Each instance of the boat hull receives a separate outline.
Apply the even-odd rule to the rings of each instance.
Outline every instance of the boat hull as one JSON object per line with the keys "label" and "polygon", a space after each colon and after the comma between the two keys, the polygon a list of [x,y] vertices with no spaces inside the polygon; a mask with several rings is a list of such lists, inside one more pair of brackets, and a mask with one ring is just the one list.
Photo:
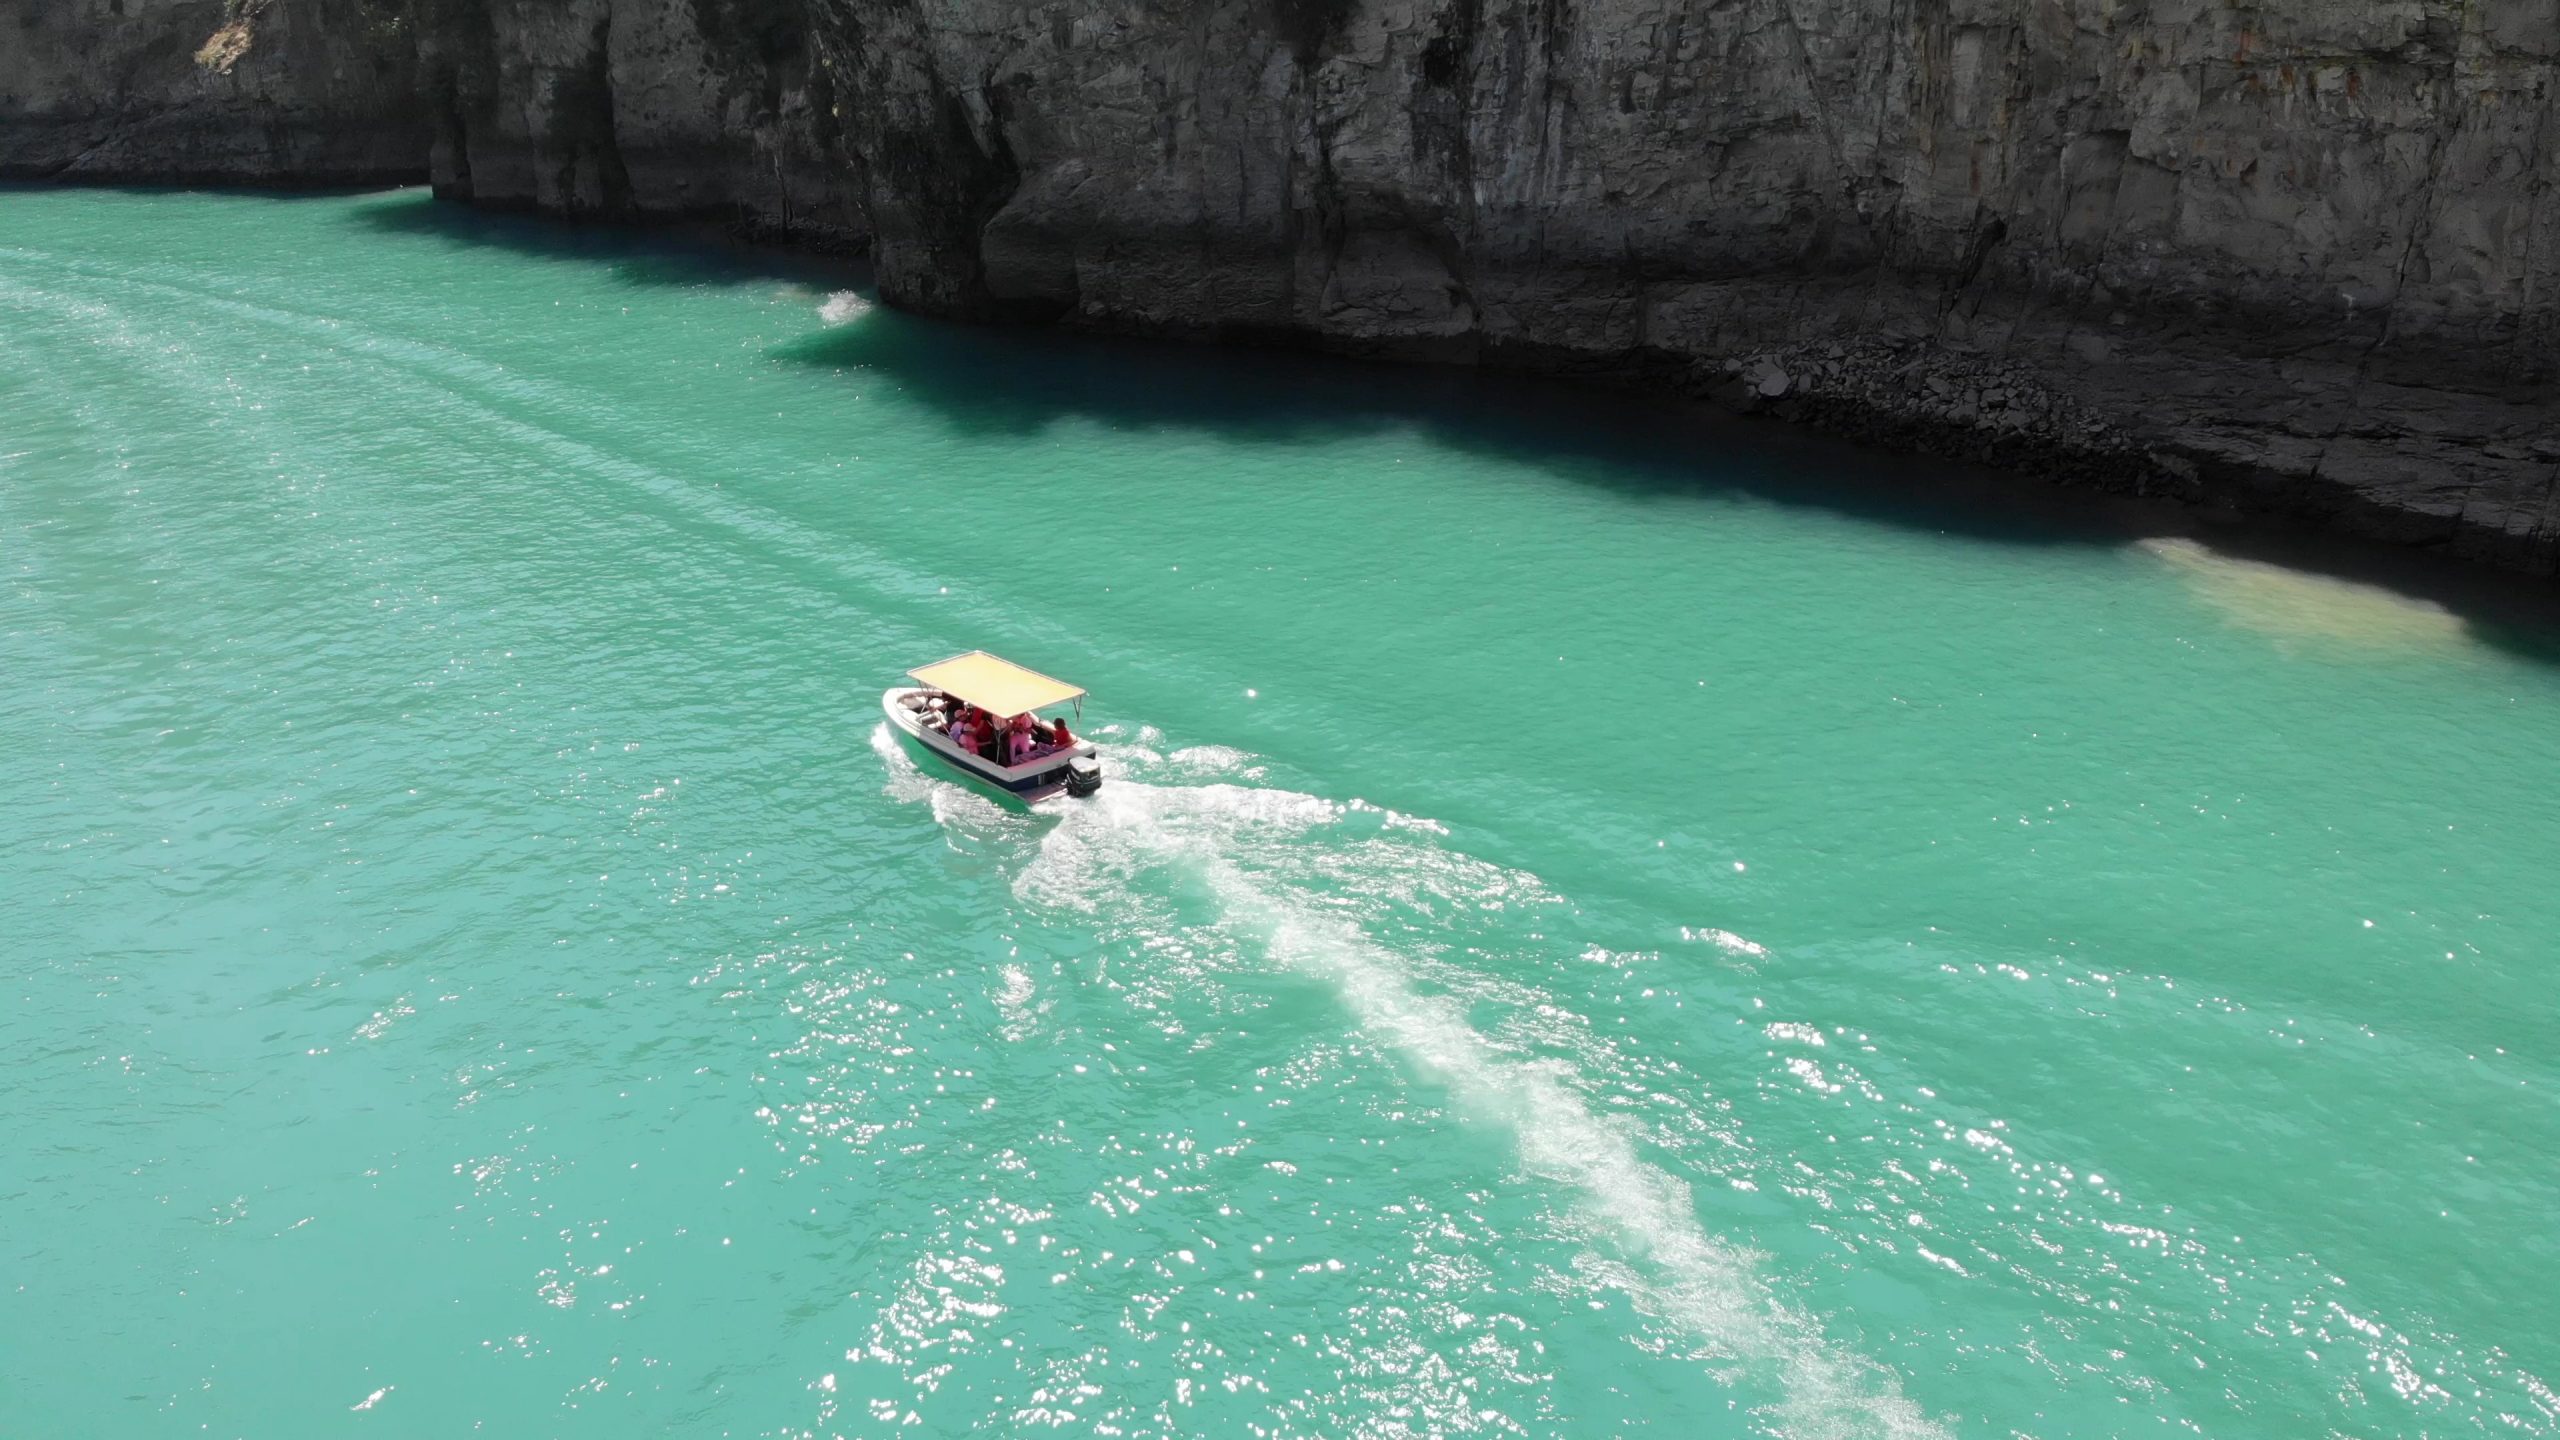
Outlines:
{"label": "boat hull", "polygon": [[1001,766],[960,750],[938,732],[926,728],[906,700],[927,693],[918,687],[884,691],[882,706],[884,715],[912,754],[917,755],[933,771],[965,780],[1002,800],[1038,810],[1067,797],[1068,764],[1073,759],[1094,754],[1092,744],[1080,741],[1070,748],[1017,767]]}

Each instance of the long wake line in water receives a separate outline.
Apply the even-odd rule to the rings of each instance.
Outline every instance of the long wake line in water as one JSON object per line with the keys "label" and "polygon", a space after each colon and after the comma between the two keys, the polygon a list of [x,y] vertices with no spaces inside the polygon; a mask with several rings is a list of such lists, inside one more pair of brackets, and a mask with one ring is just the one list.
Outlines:
{"label": "long wake line in water", "polygon": [[[1263,948],[1274,961],[1319,979],[1334,991],[1363,1031],[1429,1080],[1448,1086],[1469,1118],[1507,1131],[1529,1175],[1569,1188],[1573,1205],[1603,1232],[1620,1260],[1602,1271],[1640,1307],[1702,1344],[1709,1368],[1728,1365],[1775,1380],[1783,1398],[1771,1405],[1776,1434],[1808,1440],[1943,1435],[1876,1365],[1824,1341],[1814,1320],[1773,1295],[1755,1271],[1755,1256],[1708,1233],[1698,1222],[1689,1186],[1641,1158],[1630,1126],[1598,1118],[1548,1063],[1507,1058],[1471,1026],[1456,1001],[1418,993],[1391,953],[1310,902],[1259,883],[1224,855],[1319,829],[1339,812],[1316,796],[1216,784],[1173,790],[1122,781],[1090,804],[1073,807],[1045,834],[1014,888],[1027,899],[1092,912],[1147,868],[1183,870],[1203,882],[1217,907],[1201,924]],[[874,734],[874,748],[898,775],[893,792],[967,810],[975,800],[957,784],[920,777],[884,724]]]}

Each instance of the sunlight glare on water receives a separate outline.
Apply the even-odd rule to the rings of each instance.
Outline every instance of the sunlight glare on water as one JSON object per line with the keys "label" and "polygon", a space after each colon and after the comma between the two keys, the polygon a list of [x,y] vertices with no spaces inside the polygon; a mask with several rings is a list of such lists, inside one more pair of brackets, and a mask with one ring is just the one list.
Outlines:
{"label": "sunlight glare on water", "polygon": [[[2369,582],[1927,493],[1906,465],[1465,375],[945,327],[884,309],[842,271],[453,209],[417,193],[309,198],[0,190],[0,765],[12,1121],[0,1383],[10,1434],[740,1434],[2061,1436],[2560,1434],[2560,1111],[2554,1111],[2560,677],[2546,640]],[[981,646],[1077,681],[1110,778],[1096,798],[1033,817],[923,769],[881,721],[878,694],[910,667]]]}

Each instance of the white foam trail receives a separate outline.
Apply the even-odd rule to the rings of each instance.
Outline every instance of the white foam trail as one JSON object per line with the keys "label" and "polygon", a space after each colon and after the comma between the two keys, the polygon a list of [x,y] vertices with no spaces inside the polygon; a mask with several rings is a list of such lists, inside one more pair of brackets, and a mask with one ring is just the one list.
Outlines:
{"label": "white foam trail", "polygon": [[[1126,882],[1142,871],[1162,868],[1186,847],[1205,850],[1218,846],[1217,832],[1249,828],[1274,836],[1324,825],[1338,816],[1338,808],[1317,798],[1282,790],[1219,784],[1165,788],[1114,779],[1097,795],[1062,817],[1063,822],[1043,837],[1039,854],[1014,882],[1017,894],[1027,901],[1090,912],[1120,893]],[[1176,839],[1166,826],[1168,819],[1193,831],[1188,839]]]}
{"label": "white foam trail", "polygon": [[849,290],[831,292],[819,307],[819,315],[822,322],[829,326],[838,326],[850,323],[869,313],[873,308],[873,304],[857,292]]}
{"label": "white foam trail", "polygon": [[1690,1336],[1708,1357],[1774,1387],[1780,1398],[1759,1417],[1772,1433],[1793,1440],[1916,1440],[1946,1433],[1902,1393],[1890,1370],[1827,1339],[1816,1318],[1783,1299],[1759,1272],[1756,1254],[1711,1233],[1699,1222],[1689,1185],[1641,1155],[1633,1126],[1594,1112],[1576,1090],[1568,1064],[1509,1057],[1470,1024],[1461,1002],[1415,989],[1407,962],[1349,921],[1244,870],[1230,856],[1345,819],[1350,808],[1290,791],[1220,784],[1161,788],[1115,778],[1099,796],[1063,813],[1015,884],[1025,901],[1092,912],[1116,902],[1143,871],[1173,869],[1197,879],[1218,908],[1217,926],[1332,989],[1363,1031],[1388,1051],[1445,1086],[1466,1116],[1509,1131],[1526,1172],[1563,1188],[1570,1207],[1617,1260],[1595,1258],[1591,1271],[1649,1316]]}
{"label": "white foam trail", "polygon": [[1729,931],[1713,928],[1684,928],[1681,933],[1684,940],[1710,943],[1728,955],[1757,959],[1766,958],[1769,953],[1765,946]]}
{"label": "white foam trail", "polygon": [[[1064,628],[1037,615],[949,595],[941,577],[921,572],[882,549],[801,521],[705,482],[724,473],[734,459],[690,446],[678,432],[652,434],[644,447],[578,439],[575,433],[593,412],[593,398],[573,385],[546,380],[454,346],[346,323],[331,315],[236,299],[208,288],[190,268],[178,264],[105,267],[39,252],[0,248],[0,257],[25,259],[107,294],[104,298],[8,287],[0,299],[62,310],[78,307],[85,323],[131,333],[132,353],[195,389],[232,390],[201,378],[222,368],[194,363],[180,343],[125,323],[115,305],[123,290],[176,299],[208,312],[275,330],[396,371],[439,399],[455,420],[544,454],[562,473],[632,486],[692,520],[708,522],[743,537],[759,555],[781,554],[852,583],[892,605],[930,599],[940,624],[999,625],[1031,642],[1064,638]],[[932,636],[888,618],[881,644],[930,643]],[[866,609],[875,631],[884,624],[882,605]],[[868,311],[859,294],[847,290],[828,299],[850,298]]]}
{"label": "white foam trail", "polygon": [[1529,1173],[1573,1188],[1576,1208],[1603,1228],[1635,1265],[1614,1277],[1640,1310],[1678,1327],[1748,1369],[1772,1372],[1784,1391],[1771,1417],[1776,1433],[1799,1440],[1934,1436],[1941,1433],[1881,1366],[1826,1341],[1814,1319],[1777,1297],[1757,1272],[1755,1255],[1709,1233],[1698,1221],[1689,1185],[1639,1155],[1628,1127],[1595,1114],[1563,1079],[1563,1062],[1529,1063],[1504,1056],[1471,1026],[1456,1001],[1415,991],[1397,961],[1352,926],[1261,889],[1226,861],[1192,855],[1235,922],[1262,933],[1274,959],[1329,982],[1365,1030],[1401,1057],[1446,1085],[1468,1115],[1509,1129]]}

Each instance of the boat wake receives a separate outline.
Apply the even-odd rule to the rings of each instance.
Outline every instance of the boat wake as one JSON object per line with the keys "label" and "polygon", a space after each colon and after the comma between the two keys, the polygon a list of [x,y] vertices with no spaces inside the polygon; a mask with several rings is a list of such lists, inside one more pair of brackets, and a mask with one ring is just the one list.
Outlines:
{"label": "boat wake", "polygon": [[[1943,1435],[1886,1368],[1827,1337],[1815,1317],[1783,1295],[1755,1253],[1708,1230],[1689,1182],[1645,1156],[1649,1138],[1631,1118],[1601,1114],[1584,1095],[1601,1078],[1487,1035],[1470,1020],[1467,985],[1420,940],[1375,938],[1396,922],[1383,909],[1426,915],[1476,907],[1560,905],[1536,879],[1439,846],[1436,825],[1375,807],[1209,777],[1249,772],[1249,757],[1222,749],[1162,753],[1152,732],[1102,747],[1112,778],[1098,796],[1038,819],[1005,811],[971,791],[919,772],[883,726],[875,744],[890,765],[892,795],[928,807],[961,844],[1019,847],[1013,891],[1030,908],[1083,914],[1102,933],[1161,933],[1184,924],[1167,894],[1184,896],[1192,928],[1213,932],[1218,944],[1156,947],[1216,950],[1241,967],[1261,961],[1322,984],[1360,1035],[1424,1083],[1440,1087],[1467,1122],[1499,1135],[1525,1176],[1550,1192],[1586,1283],[1615,1292],[1719,1376],[1775,1398],[1757,1412],[1771,1434],[1808,1440]],[[1516,1008],[1553,1010],[1552,996]]]}

